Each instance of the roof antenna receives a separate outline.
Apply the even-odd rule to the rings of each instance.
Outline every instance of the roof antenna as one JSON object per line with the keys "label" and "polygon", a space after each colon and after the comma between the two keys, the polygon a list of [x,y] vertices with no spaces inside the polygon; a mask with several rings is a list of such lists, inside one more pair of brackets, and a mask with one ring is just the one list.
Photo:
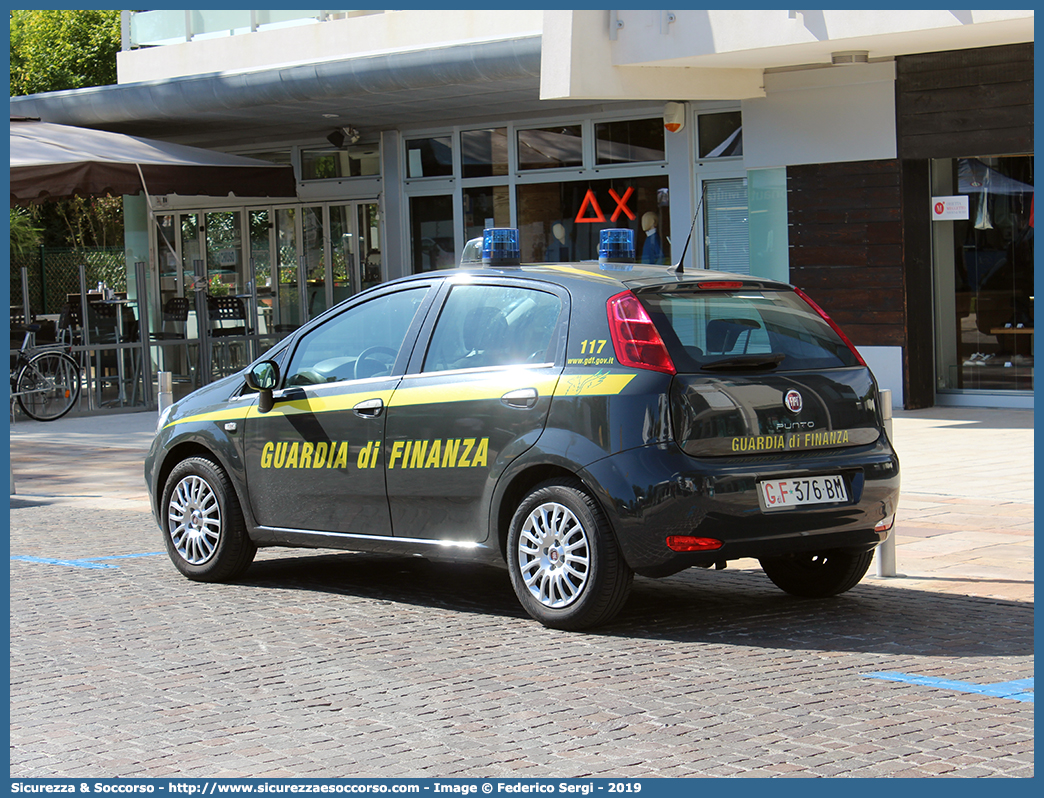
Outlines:
{"label": "roof antenna", "polygon": [[707,183],[705,181],[701,186],[701,197],[696,209],[691,227],[680,257],[673,271],[678,274],[682,274],[684,271],[683,264],[685,255],[693,234],[695,227],[705,196]]}

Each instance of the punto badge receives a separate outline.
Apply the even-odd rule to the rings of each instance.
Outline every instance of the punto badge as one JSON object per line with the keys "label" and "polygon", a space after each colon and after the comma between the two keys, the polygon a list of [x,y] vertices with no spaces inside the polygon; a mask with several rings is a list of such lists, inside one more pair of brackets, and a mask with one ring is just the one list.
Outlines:
{"label": "punto badge", "polygon": [[801,394],[795,390],[790,390],[785,394],[784,402],[787,409],[794,414],[800,413],[803,407],[803,400]]}

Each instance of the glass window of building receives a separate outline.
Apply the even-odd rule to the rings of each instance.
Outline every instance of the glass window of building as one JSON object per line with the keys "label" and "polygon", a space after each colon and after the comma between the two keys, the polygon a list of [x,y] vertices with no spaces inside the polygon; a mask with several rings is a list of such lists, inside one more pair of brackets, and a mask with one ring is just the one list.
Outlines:
{"label": "glass window of building", "polygon": [[370,176],[380,175],[380,155],[379,144],[375,142],[368,144],[358,144],[339,149],[330,147],[315,149],[303,150],[301,154],[302,166],[301,170],[302,180],[309,180]]}
{"label": "glass window of building", "polygon": [[583,166],[583,147],[582,126],[577,124],[525,130],[518,131],[518,163],[521,170],[573,167]]}
{"label": "glass window of building", "polygon": [[629,228],[635,231],[636,259],[644,263],[670,263],[669,194],[668,177],[662,176],[590,181],[553,182],[519,186],[517,190],[518,214],[522,260],[533,262],[561,262],[597,259],[600,230],[610,228]]}
{"label": "glass window of building", "polygon": [[967,210],[966,218],[938,220],[932,224],[936,294],[936,335],[938,387],[941,391],[1033,391],[1034,283],[1034,171],[1032,155],[1001,157],[973,157],[933,161],[933,194],[940,196],[964,196]]}
{"label": "glass window of building", "polygon": [[476,178],[508,175],[508,141],[507,128],[499,128],[463,131],[460,135],[462,170],[462,178]]}
{"label": "glass window of building", "polygon": [[750,274],[747,177],[704,181],[705,264],[708,269],[743,274]]}
{"label": "glass window of building", "polygon": [[700,158],[730,157],[743,155],[742,138],[742,121],[741,112],[706,113],[698,115],[698,150]]}
{"label": "glass window of building", "polygon": [[450,136],[410,140],[406,142],[407,168],[407,178],[415,178],[445,176],[452,176],[453,172],[452,145],[452,140]]}
{"label": "glass window of building", "polygon": [[488,227],[510,227],[510,205],[509,190],[507,186],[484,187],[468,188],[463,190],[464,235],[465,241],[482,235],[484,229]]}
{"label": "glass window of building", "polygon": [[440,269],[451,268],[457,265],[458,259],[455,251],[453,217],[453,198],[448,195],[410,197],[410,238],[413,248],[412,257],[414,274]]}
{"label": "glass window of building", "polygon": [[600,165],[657,161],[665,161],[664,127],[662,118],[629,120],[600,123],[595,124],[596,163]]}

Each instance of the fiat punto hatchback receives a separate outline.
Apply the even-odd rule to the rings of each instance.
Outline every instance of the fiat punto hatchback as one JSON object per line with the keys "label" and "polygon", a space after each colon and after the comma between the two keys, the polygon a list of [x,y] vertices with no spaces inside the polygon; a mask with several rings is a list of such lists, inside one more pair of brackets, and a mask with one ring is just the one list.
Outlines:
{"label": "fiat punto hatchback", "polygon": [[626,235],[621,256],[609,236],[600,262],[518,265],[516,230],[487,230],[482,263],[473,268],[426,273],[381,285],[343,302],[304,326],[241,372],[205,387],[165,410],[145,466],[148,487],[170,559],[186,577],[206,583],[236,579],[250,566],[258,547],[318,547],[505,564],[514,590],[525,611],[547,626],[574,630],[608,622],[625,604],[634,574],[659,578],[693,566],[723,568],[730,559],[757,558],[768,578],[787,593],[808,597],[836,596],[857,584],[892,527],[899,491],[899,463],[884,432],[876,382],[861,357],[837,326],[801,291],[783,283],[748,276],[635,265]]}

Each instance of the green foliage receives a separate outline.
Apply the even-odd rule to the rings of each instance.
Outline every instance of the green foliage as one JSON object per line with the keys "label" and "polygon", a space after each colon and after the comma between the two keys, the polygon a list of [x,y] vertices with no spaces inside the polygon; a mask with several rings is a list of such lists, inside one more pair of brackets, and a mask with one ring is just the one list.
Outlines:
{"label": "green foliage", "polygon": [[39,246],[41,231],[35,227],[29,211],[24,208],[16,207],[10,209],[10,243],[12,260],[23,258]]}
{"label": "green foliage", "polygon": [[10,96],[16,96],[117,83],[116,56],[121,47],[120,10],[11,10],[10,15]]}
{"label": "green foliage", "polygon": [[[10,96],[16,96],[117,83],[116,56],[121,47],[120,10],[11,10],[10,15]],[[27,214],[48,246],[89,247],[123,246],[122,197],[85,198],[78,197],[32,207]],[[15,219],[12,214],[12,246]]]}

